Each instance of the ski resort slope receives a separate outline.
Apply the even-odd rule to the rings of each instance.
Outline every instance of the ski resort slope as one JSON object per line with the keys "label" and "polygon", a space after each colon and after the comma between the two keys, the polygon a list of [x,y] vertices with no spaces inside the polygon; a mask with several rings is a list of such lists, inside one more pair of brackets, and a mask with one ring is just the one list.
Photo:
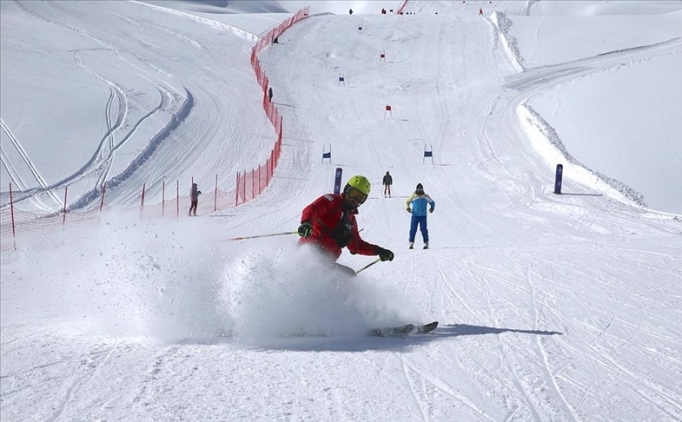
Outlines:
{"label": "ski resort slope", "polygon": [[[679,3],[626,1],[621,9],[599,2],[417,2],[409,2],[404,16],[381,15],[365,4],[364,13],[347,14],[347,5],[312,6],[310,16],[283,34],[260,55],[284,123],[284,146],[272,183],[257,200],[198,219],[142,220],[138,214],[114,210],[101,215],[100,222],[68,225],[34,235],[15,251],[2,254],[0,383],[2,420],[110,420],[509,421],[680,420],[682,416],[682,226],[674,210],[651,207],[642,191],[612,172],[610,128],[626,125],[647,106],[658,109],[663,123],[650,129],[652,163],[674,181],[681,156],[675,130],[682,107],[677,99],[682,49]],[[163,87],[178,99],[197,98],[187,116],[143,163],[117,190],[121,204],[134,204],[135,184],[146,177],[175,179],[195,174],[209,184],[221,159],[229,172],[257,164],[271,146],[251,138],[231,145],[213,130],[253,131],[275,141],[257,103],[262,91],[246,74],[251,41],[241,30],[263,25],[251,15],[240,30],[237,16],[220,14],[223,2],[92,3],[88,2],[12,3],[22,29],[28,18],[89,34],[155,68],[170,70],[140,90],[150,95]],[[374,189],[357,215],[363,239],[396,252],[394,261],[376,263],[352,278],[323,268],[312,251],[294,245],[302,208],[331,189],[336,166],[343,169],[344,181],[356,173],[369,177]],[[419,232],[415,250],[406,249],[410,217],[403,203],[419,182],[437,203],[429,217],[430,250],[423,250]],[[367,329],[439,320],[434,334],[401,338],[365,337]],[[652,70],[657,76],[647,105],[618,108],[627,101],[627,87],[592,80],[640,81]],[[42,157],[39,139],[20,129],[3,104],[3,131],[14,133],[15,144],[34,142],[30,156]],[[100,112],[130,79],[114,72],[98,84]],[[109,120],[64,113],[64,129],[82,124],[91,129]],[[580,143],[580,126],[610,121],[599,128],[602,142]],[[338,262],[359,270],[376,258],[344,253]],[[229,77],[205,78],[202,70],[221,58]],[[563,195],[554,195],[554,166],[564,163]],[[392,198],[381,195],[381,178],[387,170],[394,178]],[[640,25],[644,38],[620,37],[630,29],[623,22]],[[575,151],[585,151],[599,160],[588,166]],[[551,31],[572,24],[584,28],[577,33]],[[605,38],[599,49],[589,41],[598,32]],[[290,2],[272,3],[270,18]],[[107,61],[94,60],[89,68],[107,69]],[[192,51],[197,45],[210,47],[211,55]],[[218,53],[222,41],[235,49]],[[236,241],[230,238],[282,234]],[[331,163],[320,158],[331,147]],[[187,156],[182,144],[195,141]],[[40,59],[17,61],[38,66]],[[3,92],[6,78],[3,43]],[[102,30],[116,21],[118,30]],[[601,25],[581,25],[596,18]],[[234,95],[217,95],[228,87]],[[628,142],[635,157],[637,142]]]}

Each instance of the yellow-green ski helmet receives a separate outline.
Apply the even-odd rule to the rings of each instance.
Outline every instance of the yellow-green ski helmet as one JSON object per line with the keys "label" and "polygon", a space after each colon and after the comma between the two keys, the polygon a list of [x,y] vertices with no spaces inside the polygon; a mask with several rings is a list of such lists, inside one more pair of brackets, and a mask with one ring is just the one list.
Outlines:
{"label": "yellow-green ski helmet", "polygon": [[371,190],[371,184],[367,178],[361,175],[357,175],[352,177],[351,177],[344,188],[344,193],[348,198],[356,200],[360,204],[364,203],[368,196]]}

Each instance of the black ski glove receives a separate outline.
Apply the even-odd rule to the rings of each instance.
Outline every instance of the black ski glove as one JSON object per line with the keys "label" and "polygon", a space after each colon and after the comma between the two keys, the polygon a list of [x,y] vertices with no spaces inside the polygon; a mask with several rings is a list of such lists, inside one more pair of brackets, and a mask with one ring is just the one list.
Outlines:
{"label": "black ski glove", "polygon": [[381,261],[392,261],[394,257],[394,255],[392,251],[379,247],[377,247],[375,251],[376,255],[380,257]]}
{"label": "black ski glove", "polygon": [[312,233],[312,225],[308,222],[307,221],[302,223],[301,224],[298,229],[298,233],[300,237],[308,238]]}

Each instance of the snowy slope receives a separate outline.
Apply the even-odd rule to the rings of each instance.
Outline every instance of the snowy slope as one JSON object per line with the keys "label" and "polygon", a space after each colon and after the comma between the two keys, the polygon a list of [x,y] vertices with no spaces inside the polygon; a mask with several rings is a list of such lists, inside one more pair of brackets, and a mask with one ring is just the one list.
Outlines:
{"label": "snowy slope", "polygon": [[[17,250],[2,252],[0,308],[0,409],[3,420],[373,420],[377,421],[620,420],[678,420],[682,418],[682,287],[682,245],[678,185],[644,177],[654,170],[675,183],[682,156],[676,136],[680,113],[678,69],[682,61],[679,4],[668,2],[498,2],[408,2],[407,16],[379,15],[373,2],[354,2],[352,16],[343,2],[316,3],[309,18],[294,26],[259,57],[273,86],[275,102],[284,118],[284,147],[274,180],[260,198],[198,219],[144,220],[124,210],[138,201],[139,183],[194,178],[207,185],[218,173],[230,184],[236,172],[265,161],[275,138],[259,104],[261,92],[248,62],[249,49],[268,19],[284,21],[300,2],[233,2],[2,2],[2,179],[26,185],[26,209],[55,209],[48,188],[69,185],[86,193],[98,181],[139,163],[116,187],[116,206],[95,222],[73,223],[21,236]],[[303,206],[332,189],[334,168],[370,177],[374,190],[358,216],[364,239],[395,251],[395,261],[373,265],[354,279],[325,270],[291,234],[232,242],[230,238],[296,231]],[[402,203],[420,181],[437,204],[429,219],[431,250],[407,250],[408,215]],[[434,335],[386,339],[364,337],[367,327],[440,320]],[[637,147],[636,117],[659,110],[646,157]],[[338,261],[358,270],[375,258],[344,253]],[[564,195],[553,195],[554,165],[565,164]],[[393,199],[380,195],[380,179],[388,169],[395,179]],[[613,161],[613,134],[628,144],[623,161]],[[626,101],[637,86],[651,91],[636,94],[649,101]],[[332,144],[332,163],[321,163],[321,152]],[[638,24],[644,38],[625,37]],[[606,40],[599,49],[590,41],[597,33]],[[433,163],[423,157],[424,148],[434,148]],[[71,143],[45,142],[48,133]],[[656,83],[632,85],[654,74]],[[631,173],[632,162],[650,169]]]}

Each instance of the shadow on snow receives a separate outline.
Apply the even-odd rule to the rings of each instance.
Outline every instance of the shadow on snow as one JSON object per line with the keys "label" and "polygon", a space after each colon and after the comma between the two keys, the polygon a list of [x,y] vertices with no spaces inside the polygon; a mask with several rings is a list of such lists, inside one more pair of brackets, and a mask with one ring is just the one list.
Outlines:
{"label": "shadow on snow", "polygon": [[563,335],[564,333],[556,331],[530,330],[507,328],[501,328],[463,324],[450,324],[441,326],[431,333],[427,334],[402,337],[345,336],[306,336],[276,337],[245,342],[229,336],[202,341],[197,341],[196,339],[179,341],[178,344],[202,344],[211,345],[222,344],[244,348],[267,351],[277,350],[282,351],[294,351],[307,352],[311,351],[358,352],[377,350],[399,350],[404,352],[416,347],[435,341],[440,341],[454,337],[491,334],[514,333],[536,335]]}
{"label": "shadow on snow", "polygon": [[433,332],[440,336],[465,336],[491,334],[499,334],[507,332],[538,335],[563,335],[563,333],[555,331],[528,330],[505,328],[500,328],[481,326],[462,324],[453,324],[449,325],[445,325]]}

